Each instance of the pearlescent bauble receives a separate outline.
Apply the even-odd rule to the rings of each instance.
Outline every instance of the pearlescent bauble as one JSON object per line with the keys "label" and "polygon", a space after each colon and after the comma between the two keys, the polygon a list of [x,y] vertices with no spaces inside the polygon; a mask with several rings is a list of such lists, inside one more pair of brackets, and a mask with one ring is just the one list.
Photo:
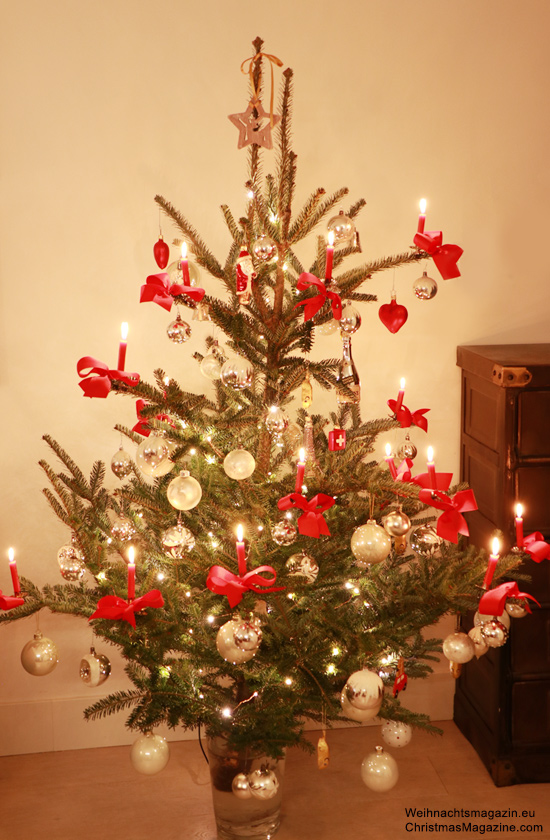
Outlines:
{"label": "pearlescent bauble", "polygon": [[391,550],[391,539],[384,529],[377,525],[376,520],[369,520],[366,524],[358,527],[354,532],[351,539],[351,550],[354,555],[356,564],[361,568],[367,568],[371,565],[381,562],[386,559]]}
{"label": "pearlescent bauble", "polygon": [[284,410],[277,406],[271,406],[265,417],[265,425],[270,434],[275,438],[280,438],[289,425],[289,418]]}
{"label": "pearlescent bauble", "polygon": [[345,242],[353,238],[355,233],[355,228],[351,218],[341,211],[338,215],[329,219],[327,226],[327,231],[334,233],[334,244]]}
{"label": "pearlescent bauble", "polygon": [[169,758],[169,749],[168,744],[164,738],[149,732],[140,736],[133,744],[131,750],[131,760],[133,765],[137,772],[147,775],[153,775],[163,770],[167,763]]}
{"label": "pearlescent bauble", "polygon": [[225,362],[221,369],[221,381],[224,386],[236,390],[243,390],[252,386],[254,372],[251,363],[244,359],[239,357],[235,357]]}
{"label": "pearlescent bauble", "polygon": [[397,452],[398,457],[402,460],[407,459],[414,460],[417,454],[417,447],[413,444],[408,435],[407,435],[404,442],[400,447]]}
{"label": "pearlescent bauble", "polygon": [[95,687],[100,685],[107,680],[111,672],[111,665],[108,657],[103,654],[97,654],[93,645],[90,649],[90,653],[82,657],[80,664],[80,679],[89,687]]}
{"label": "pearlescent bauble", "polygon": [[401,537],[409,532],[411,525],[409,517],[401,510],[397,509],[398,510],[391,511],[382,519],[384,528],[390,536]]}
{"label": "pearlescent bauble", "polygon": [[[257,628],[251,626],[255,632],[255,636],[258,640],[256,645],[250,649],[248,643],[252,641],[252,633],[248,634],[242,624],[247,624],[239,619],[232,619],[223,625],[218,631],[216,639],[216,644],[218,651],[224,660],[233,664],[241,664],[253,658],[258,649],[261,638],[261,631]],[[246,649],[242,646],[244,637],[248,640]],[[237,640],[237,633],[239,633],[239,639],[241,643],[240,645]]]}
{"label": "pearlescent bauble", "polygon": [[297,539],[297,530],[290,520],[283,518],[273,526],[271,531],[272,539],[279,545],[290,545]]}
{"label": "pearlescent bauble", "polygon": [[361,316],[358,310],[351,303],[347,303],[343,306],[342,315],[339,324],[341,333],[345,335],[353,335],[358,330],[361,325]]}
{"label": "pearlescent bauble", "polygon": [[196,542],[195,537],[191,531],[180,523],[169,528],[164,531],[161,536],[161,540],[163,545],[171,555],[176,558],[181,558],[185,551],[191,551],[194,547]]}
{"label": "pearlescent bauble", "polygon": [[124,517],[116,516],[111,526],[111,533],[112,537],[121,541],[128,541],[135,535],[136,531],[132,522],[128,519]]}
{"label": "pearlescent bauble", "polygon": [[131,457],[121,446],[117,452],[113,456],[111,460],[111,468],[113,473],[120,479],[127,477],[132,471],[132,462]]}
{"label": "pearlescent bauble", "polygon": [[416,297],[421,300],[430,300],[434,298],[437,293],[438,287],[436,281],[428,276],[426,272],[424,271],[421,277],[416,280],[413,284],[413,291]]}
{"label": "pearlescent bauble", "polygon": [[526,602],[522,599],[516,599],[510,598],[506,601],[505,608],[508,615],[513,618],[521,618],[526,616],[528,611],[526,608]]}
{"label": "pearlescent bauble", "polygon": [[313,583],[316,579],[319,571],[319,567],[315,560],[305,552],[301,552],[292,555],[286,562],[286,567],[291,575],[296,576],[302,576],[306,578],[307,583]]}
{"label": "pearlescent bauble", "polygon": [[498,618],[492,618],[481,625],[481,635],[485,643],[490,647],[495,648],[503,646],[507,640],[509,635],[509,629]]}
{"label": "pearlescent bauble", "polygon": [[483,638],[481,631],[481,625],[472,627],[469,631],[468,634],[474,645],[474,651],[476,658],[480,658],[483,655],[488,652],[488,647]]}
{"label": "pearlescent bauble", "polygon": [[277,794],[279,787],[279,781],[275,773],[271,770],[266,768],[252,771],[248,776],[248,780],[251,793],[254,798],[265,800],[271,799]]}
{"label": "pearlescent bauble", "polygon": [[445,656],[449,661],[463,664],[471,660],[475,654],[475,647],[473,641],[466,633],[460,632],[455,632],[446,637],[443,643],[443,652]]}
{"label": "pearlescent bauble", "polygon": [[57,553],[57,558],[61,575],[65,580],[72,581],[82,580],[85,572],[85,563],[83,554],[78,548],[74,539],[72,543],[62,546]]}
{"label": "pearlescent bauble", "polygon": [[207,353],[200,362],[200,371],[205,377],[213,381],[219,380],[221,377],[222,366],[217,356],[213,353]]}
{"label": "pearlescent bauble", "polygon": [[[183,274],[181,267],[181,259],[173,262],[167,267],[166,271],[169,275],[171,284],[175,283],[181,285],[184,283]],[[192,262],[188,260],[189,282],[190,286],[200,286],[200,272],[197,266]]]}
{"label": "pearlescent bauble", "polygon": [[410,542],[411,549],[421,556],[428,557],[432,557],[435,553],[441,544],[442,540],[432,526],[426,525],[422,525],[415,528],[411,531]]}
{"label": "pearlescent bauble", "polygon": [[381,736],[388,745],[394,748],[401,748],[405,746],[411,741],[412,735],[412,727],[408,724],[404,722],[391,720],[384,720],[381,725]]}
{"label": "pearlescent bauble", "polygon": [[500,616],[495,616],[487,614],[481,614],[478,610],[474,616],[473,622],[475,626],[480,626],[496,617],[508,630],[510,627],[510,618],[509,614],[505,610]]}
{"label": "pearlescent bauble", "polygon": [[260,262],[269,262],[277,255],[277,247],[275,241],[265,234],[261,234],[255,241],[252,246],[252,253],[256,260]]}
{"label": "pearlescent bauble", "polygon": [[149,436],[144,438],[138,446],[136,452],[136,463],[141,472],[150,477],[159,477],[165,475],[172,469],[174,465],[170,458],[171,447],[165,438],[151,433]]}
{"label": "pearlescent bauble", "polygon": [[168,500],[173,507],[179,510],[190,510],[198,505],[202,496],[202,489],[200,483],[194,478],[190,474],[187,470],[182,470],[179,475],[170,481],[167,488],[167,496]]}
{"label": "pearlescent bauble", "polygon": [[340,700],[344,714],[351,719],[362,722],[373,719],[378,714],[383,700],[384,686],[383,682],[377,674],[366,669],[352,673],[348,679],[341,694]]}
{"label": "pearlescent bauble", "polygon": [[44,676],[52,672],[58,662],[58,651],[54,642],[50,639],[42,635],[41,631],[37,630],[34,635],[33,640],[29,641],[23,648],[21,654],[21,662],[24,669],[30,674],[34,676]]}
{"label": "pearlescent bauble", "polygon": [[377,792],[386,792],[393,788],[398,781],[399,775],[397,764],[392,756],[384,751],[382,747],[377,746],[374,752],[366,756],[363,760],[361,767],[361,776],[363,781],[368,788]]}
{"label": "pearlescent bauble", "polygon": [[175,320],[170,323],[167,329],[167,336],[173,343],[180,344],[185,343],[191,336],[191,328],[189,324],[181,319],[180,315],[178,314]]}
{"label": "pearlescent bauble", "polygon": [[226,474],[231,478],[239,481],[249,478],[253,473],[255,469],[255,459],[246,449],[237,449],[232,451],[224,458],[223,467]]}
{"label": "pearlescent bauble", "polygon": [[232,791],[235,796],[240,799],[250,799],[252,796],[247,775],[243,773],[239,773],[232,779]]}

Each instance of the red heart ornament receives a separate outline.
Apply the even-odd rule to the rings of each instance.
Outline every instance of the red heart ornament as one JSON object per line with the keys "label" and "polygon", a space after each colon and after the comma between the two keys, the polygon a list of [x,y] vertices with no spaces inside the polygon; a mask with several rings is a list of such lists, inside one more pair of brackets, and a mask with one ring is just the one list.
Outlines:
{"label": "red heart ornament", "polygon": [[392,295],[391,303],[382,305],[379,309],[379,318],[391,333],[395,334],[406,323],[408,316],[408,312],[405,306],[398,304],[397,303],[394,295]]}
{"label": "red heart ornament", "polygon": [[163,269],[167,266],[169,258],[169,247],[166,243],[161,236],[155,244],[153,248],[154,257],[156,262],[160,269]]}

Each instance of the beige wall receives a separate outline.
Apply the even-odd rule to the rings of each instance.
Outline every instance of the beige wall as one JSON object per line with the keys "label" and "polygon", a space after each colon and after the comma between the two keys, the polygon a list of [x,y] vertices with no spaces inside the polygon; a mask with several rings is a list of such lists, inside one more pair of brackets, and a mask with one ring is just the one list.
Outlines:
{"label": "beige wall", "polygon": [[[114,364],[121,320],[131,323],[127,365],[148,380],[157,366],[199,390],[206,382],[188,362],[190,351],[202,348],[207,326],[193,324],[193,339],[182,348],[171,345],[164,333],[169,318],[158,306],[139,306],[139,286],[154,267],[151,251],[159,220],[152,198],[159,191],[186,213],[222,260],[229,242],[218,207],[227,202],[238,215],[243,207],[246,153],[236,150],[237,133],[226,114],[244,109],[248,85],[238,69],[256,35],[295,72],[295,149],[298,154],[300,199],[320,184],[329,191],[348,184],[353,200],[363,195],[369,202],[359,221],[366,259],[407,249],[415,229],[419,197],[429,198],[427,229],[442,228],[446,239],[463,245],[462,278],[440,284],[439,296],[427,303],[415,300],[410,287],[420,272],[414,265],[396,274],[397,299],[409,308],[409,322],[395,337],[377,320],[376,306],[363,307],[364,325],[354,341],[354,353],[362,378],[365,415],[382,417],[402,375],[407,378],[407,402],[414,407],[431,407],[429,436],[416,437],[422,452],[432,443],[440,469],[458,469],[459,377],[454,348],[461,343],[545,342],[550,307],[545,246],[548,223],[549,75],[548,44],[550,6],[546,0],[513,3],[508,0],[365,0],[361,2],[185,3],[168,0],[97,0],[93,2],[20,0],[3,11],[0,56],[2,64],[2,134],[0,390],[3,424],[0,523],[0,556],[14,544],[21,572],[40,582],[59,582],[55,552],[70,536],[50,513],[40,492],[43,482],[37,461],[47,453],[40,436],[50,432],[87,471],[96,458],[109,461],[119,444],[114,422],[133,423],[133,403],[117,399],[85,401],[77,385],[76,360],[87,353]],[[80,709],[101,690],[88,691],[78,679],[77,666],[91,640],[91,631],[71,617],[42,616],[41,628],[59,644],[62,661],[49,678],[27,676],[19,664],[19,651],[35,630],[35,618],[0,630],[0,751],[14,752],[120,742],[125,738],[121,719],[96,727],[80,723]],[[439,717],[450,713],[452,684],[446,677],[420,696],[419,706]],[[367,289],[390,301],[391,273],[375,278]],[[8,560],[0,562],[0,589],[10,590]],[[338,339],[326,338],[319,353],[338,354]],[[108,688],[125,685],[114,655],[115,671]]]}

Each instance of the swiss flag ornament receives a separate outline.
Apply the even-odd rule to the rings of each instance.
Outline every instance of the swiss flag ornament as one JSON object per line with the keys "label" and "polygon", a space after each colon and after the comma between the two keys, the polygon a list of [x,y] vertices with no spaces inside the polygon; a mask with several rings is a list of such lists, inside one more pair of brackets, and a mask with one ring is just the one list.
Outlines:
{"label": "swiss flag ornament", "polygon": [[329,446],[329,451],[339,451],[345,449],[346,443],[346,431],[339,428],[335,428],[330,431],[328,436]]}

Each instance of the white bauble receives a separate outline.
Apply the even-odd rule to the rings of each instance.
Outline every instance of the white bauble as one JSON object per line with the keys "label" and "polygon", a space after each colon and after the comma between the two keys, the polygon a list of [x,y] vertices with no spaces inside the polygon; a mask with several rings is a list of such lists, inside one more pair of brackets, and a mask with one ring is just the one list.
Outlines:
{"label": "white bauble", "polygon": [[218,651],[224,660],[236,664],[241,664],[253,658],[257,651],[262,637],[261,629],[255,624],[238,619],[232,619],[221,626],[217,634],[216,643]]}
{"label": "white bauble", "polygon": [[443,643],[443,653],[449,661],[463,664],[471,660],[475,654],[475,648],[474,643],[468,635],[462,632],[455,632],[446,637]]}
{"label": "white bauble", "polygon": [[136,452],[136,464],[142,473],[150,477],[160,477],[167,474],[173,468],[174,464],[170,459],[170,455],[174,448],[165,438],[154,434],[152,434],[142,440],[138,446]]}
{"label": "white bauble", "polygon": [[391,720],[383,720],[381,727],[381,736],[388,745],[395,748],[400,748],[405,746],[411,741],[412,735],[412,727],[408,724],[404,722]]}
{"label": "white bauble", "polygon": [[111,665],[107,655],[96,653],[95,648],[92,646],[89,653],[82,657],[80,664],[80,678],[88,687],[95,687],[100,685],[107,680],[111,672]]}
{"label": "white bauble", "polygon": [[224,459],[223,466],[225,473],[231,478],[239,481],[250,477],[253,473],[255,469],[255,460],[251,453],[244,449],[240,448],[228,453]]}
{"label": "white bauble", "polygon": [[139,737],[133,744],[131,750],[131,760],[133,765],[137,772],[147,775],[153,775],[161,771],[167,764],[169,757],[169,748],[166,740],[162,737],[151,732],[147,732]]}
{"label": "white bauble", "polygon": [[247,775],[243,773],[239,773],[232,779],[232,793],[239,799],[250,799],[252,796]]}
{"label": "white bauble", "polygon": [[34,635],[34,638],[25,645],[21,653],[21,662],[24,669],[30,674],[36,676],[44,676],[49,674],[56,667],[58,660],[58,652],[57,647],[52,640],[42,635],[41,631],[37,630]]}
{"label": "white bauble", "polygon": [[350,675],[341,694],[340,700],[344,714],[351,719],[363,722],[374,718],[378,714],[383,700],[384,686],[382,679],[375,673],[367,669],[363,669]]}
{"label": "white bauble", "polygon": [[398,781],[399,775],[397,764],[392,756],[384,751],[382,747],[377,746],[374,753],[367,755],[363,760],[361,767],[361,773],[362,779],[366,786],[370,789],[377,792],[386,792],[393,788]]}
{"label": "white bauble", "polygon": [[488,614],[481,614],[478,610],[474,616],[473,623],[474,621],[474,626],[479,626],[489,621],[494,618],[497,618],[508,630],[510,627],[510,615],[505,611],[500,615],[496,616]]}
{"label": "white bauble", "polygon": [[167,490],[167,496],[168,500],[173,507],[179,510],[190,510],[198,505],[202,496],[202,489],[200,483],[194,478],[190,474],[187,470],[182,470],[179,475],[170,481]]}
{"label": "white bauble", "polygon": [[375,520],[369,520],[366,524],[358,527],[354,532],[351,539],[351,550],[354,555],[356,564],[361,568],[367,568],[371,565],[382,562],[387,557],[391,550],[391,538],[383,528],[378,525]]}

